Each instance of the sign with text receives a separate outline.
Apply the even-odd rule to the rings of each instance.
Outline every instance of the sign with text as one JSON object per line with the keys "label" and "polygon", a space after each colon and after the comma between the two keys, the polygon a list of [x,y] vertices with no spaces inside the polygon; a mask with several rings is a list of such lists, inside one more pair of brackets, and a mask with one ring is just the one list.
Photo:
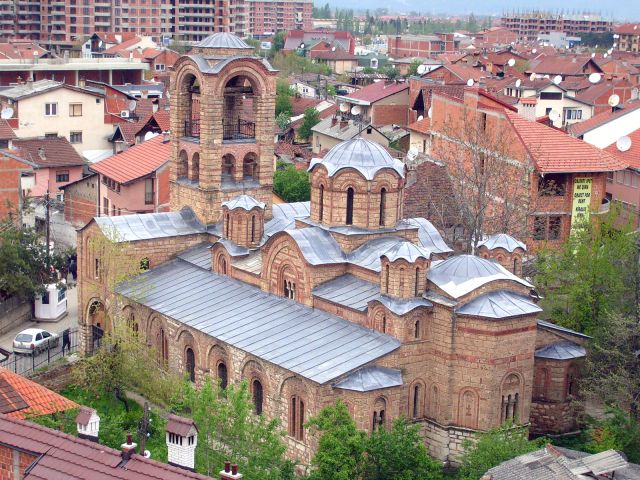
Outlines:
{"label": "sign with text", "polygon": [[579,177],[574,179],[572,208],[571,227],[572,232],[578,227],[589,221],[592,189],[592,178]]}

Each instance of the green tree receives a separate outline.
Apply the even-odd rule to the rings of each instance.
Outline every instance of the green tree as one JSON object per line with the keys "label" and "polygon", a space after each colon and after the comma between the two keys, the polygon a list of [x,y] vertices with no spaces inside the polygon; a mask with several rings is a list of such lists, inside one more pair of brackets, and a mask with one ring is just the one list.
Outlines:
{"label": "green tree", "polygon": [[442,478],[442,467],[440,462],[429,457],[423,440],[419,434],[419,425],[411,425],[403,417],[393,422],[392,428],[388,430],[383,428],[375,430],[366,441],[366,456],[363,479],[384,480],[436,480]]}
{"label": "green tree", "polygon": [[290,116],[293,111],[293,106],[292,101],[290,96],[281,95],[276,96],[275,109],[275,113],[276,117],[282,114],[287,114]]}
{"label": "green tree", "polygon": [[461,459],[461,466],[458,472],[458,480],[479,480],[489,469],[515,457],[541,448],[545,443],[545,439],[541,438],[533,441],[528,440],[528,430],[524,427],[515,427],[507,423],[502,426],[480,434],[475,442],[471,440],[465,440],[463,444],[464,452]]}
{"label": "green tree", "polygon": [[299,137],[306,140],[310,137],[312,133],[311,129],[321,121],[320,114],[314,107],[310,107],[305,109],[302,123],[297,132]]}
{"label": "green tree", "polygon": [[398,77],[399,73],[399,71],[392,65],[388,65],[390,66],[385,66],[384,68],[380,69],[382,74],[384,74],[389,80],[393,80]]}
{"label": "green tree", "polygon": [[326,94],[329,96],[335,96],[337,92],[336,93],[336,88],[335,86],[331,84],[327,84],[326,87]]}
{"label": "green tree", "polygon": [[284,48],[286,35],[286,31],[278,31],[273,37],[271,43],[270,58],[272,58],[279,52]]}
{"label": "green tree", "polygon": [[238,386],[231,384],[224,390],[207,377],[200,389],[190,382],[185,382],[183,391],[175,405],[181,414],[190,416],[198,426],[199,440],[196,449],[196,471],[211,476],[216,474],[225,460],[231,460],[239,465],[239,469],[247,479],[276,480],[293,479],[293,465],[285,459],[286,446],[283,439],[284,435],[277,420],[267,420],[266,415],[255,415],[252,397],[245,381]]}
{"label": "green tree", "polygon": [[591,453],[598,453],[607,450],[612,449],[624,452],[630,462],[636,463],[640,463],[640,425],[637,418],[622,409],[618,407],[608,407],[604,418],[596,421],[591,425],[587,431],[589,441],[585,446],[585,450]]}
{"label": "green tree", "polygon": [[277,115],[276,119],[276,123],[281,131],[286,131],[291,124],[291,121],[290,112],[285,111]]}
{"label": "green tree", "polygon": [[310,185],[308,173],[304,170],[297,170],[294,165],[289,165],[279,162],[278,167],[274,173],[273,182],[273,188],[275,193],[287,202],[310,201]]}
{"label": "green tree", "polygon": [[423,63],[419,60],[415,60],[410,64],[408,73],[410,76],[419,74],[418,73],[418,67]]}
{"label": "green tree", "polygon": [[360,478],[362,473],[366,439],[366,434],[358,430],[346,406],[340,398],[334,405],[323,408],[318,415],[310,419],[307,425],[313,431],[321,435],[317,451],[312,460],[314,469],[310,476],[310,480],[354,480]]}

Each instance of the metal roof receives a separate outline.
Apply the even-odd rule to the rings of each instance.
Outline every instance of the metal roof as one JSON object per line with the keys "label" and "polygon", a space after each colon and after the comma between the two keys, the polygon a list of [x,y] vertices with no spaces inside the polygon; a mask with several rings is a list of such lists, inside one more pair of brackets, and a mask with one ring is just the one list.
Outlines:
{"label": "metal roof", "polygon": [[116,243],[129,241],[144,240],[205,233],[205,226],[201,224],[194,213],[188,206],[177,212],[173,212],[142,214],[136,214],[120,216],[111,216],[95,217],[94,219],[104,234],[111,240]]}
{"label": "metal roof", "polygon": [[587,335],[570,329],[565,327],[560,326],[544,320],[538,320],[537,323],[538,327],[545,329],[549,329],[579,337],[587,339],[593,338]]}
{"label": "metal roof", "polygon": [[336,240],[324,229],[317,227],[309,227],[305,228],[288,230],[286,232],[296,243],[301,251],[307,262],[313,265],[340,263],[345,262],[345,257]]}
{"label": "metal roof", "polygon": [[395,338],[366,328],[320,310],[307,307],[291,300],[264,292],[258,288],[228,277],[209,272],[177,258],[116,287],[116,292],[159,313],[200,331],[219,340],[313,381],[322,384],[346,374],[399,348],[400,342]]}
{"label": "metal roof", "polygon": [[385,306],[390,311],[398,315],[403,315],[418,307],[432,307],[433,305],[431,302],[424,298],[419,298],[399,299],[390,297],[386,295],[381,295],[376,300]]}
{"label": "metal roof", "polygon": [[561,341],[536,350],[534,356],[537,358],[543,358],[561,360],[566,360],[584,357],[586,356],[586,352],[585,348],[570,341]]}
{"label": "metal roof", "polygon": [[348,262],[366,269],[378,272],[381,270],[381,265],[380,258],[381,252],[388,250],[392,246],[402,241],[402,238],[394,236],[373,239],[354,250],[347,255]]}
{"label": "metal roof", "polygon": [[306,217],[310,215],[310,202],[291,202],[293,203],[273,204],[272,208],[273,216],[275,218],[285,217],[289,218]]}
{"label": "metal roof", "polygon": [[401,259],[403,259],[411,263],[415,262],[419,258],[423,258],[427,260],[431,257],[431,252],[425,248],[414,244],[406,240],[399,242],[392,246],[381,254],[391,262]]}
{"label": "metal roof", "polygon": [[[247,55],[237,55],[226,57],[205,57],[201,55],[187,55],[197,66],[200,71],[204,73],[215,74],[219,73],[230,63],[236,60],[254,60],[260,63],[265,67],[267,71],[274,72],[278,72],[265,58]],[[218,60],[215,64],[211,65],[208,60]]]}
{"label": "metal roof", "polygon": [[312,171],[316,165],[322,164],[327,170],[329,176],[332,176],[342,169],[347,168],[353,168],[358,171],[368,180],[372,180],[378,171],[385,169],[393,169],[400,177],[404,178],[405,165],[402,161],[392,158],[385,148],[381,145],[375,142],[358,137],[353,139],[342,142],[330,149],[328,153],[321,159],[316,158],[312,159],[308,170]]}
{"label": "metal roof", "polygon": [[513,274],[497,263],[471,255],[459,255],[437,262],[433,262],[427,274],[427,279],[453,298],[458,298],[490,282],[500,280],[510,280],[533,289],[531,284]]}
{"label": "metal roof", "polygon": [[228,239],[224,238],[220,238],[216,243],[222,244],[227,251],[231,257],[236,257],[248,255],[251,251],[247,248],[236,244],[232,241]]}
{"label": "metal roof", "polygon": [[375,365],[370,366],[366,366],[352,373],[347,377],[334,385],[332,386],[336,388],[361,392],[366,392],[381,389],[400,386],[403,386],[402,374],[400,370],[387,368]]}
{"label": "metal roof", "polygon": [[42,92],[55,88],[61,87],[64,83],[48,79],[43,79],[33,82],[27,82],[7,89],[2,91],[1,95],[8,98],[16,100],[29,95]]}
{"label": "metal roof", "polygon": [[614,450],[609,450],[601,452],[571,461],[567,465],[571,472],[578,475],[590,474],[595,475],[601,475],[607,473],[613,472],[619,469],[627,467],[628,463],[621,454]]}
{"label": "metal roof", "polygon": [[316,297],[360,311],[366,311],[369,301],[376,299],[380,296],[380,284],[366,281],[351,274],[345,274],[316,286],[311,293]]}
{"label": "metal roof", "polygon": [[267,205],[263,202],[260,202],[253,197],[245,194],[234,197],[234,198],[228,201],[222,202],[221,206],[224,207],[226,206],[229,210],[233,210],[239,208],[244,210],[249,211],[254,208],[264,209]]}
{"label": "metal roof", "polygon": [[499,290],[486,293],[455,309],[457,314],[470,315],[491,318],[504,318],[541,312],[543,310],[527,297],[507,290]]}
{"label": "metal roof", "polygon": [[211,35],[205,38],[195,45],[195,47],[204,48],[214,48],[237,49],[251,49],[253,48],[237,36],[231,33],[225,32],[220,32]]}
{"label": "metal roof", "polygon": [[211,254],[210,249],[212,245],[210,242],[204,242],[177,254],[177,257],[187,262],[206,270],[211,270]]}
{"label": "metal roof", "polygon": [[483,246],[490,250],[497,248],[502,248],[509,252],[513,252],[516,248],[520,248],[526,251],[527,249],[526,245],[513,237],[505,233],[502,233],[489,236],[480,242],[478,243],[478,247]]}
{"label": "metal roof", "polygon": [[434,253],[452,253],[453,251],[446,243],[439,232],[431,222],[421,217],[417,217],[406,220],[410,225],[418,227],[418,235],[421,246],[428,249]]}

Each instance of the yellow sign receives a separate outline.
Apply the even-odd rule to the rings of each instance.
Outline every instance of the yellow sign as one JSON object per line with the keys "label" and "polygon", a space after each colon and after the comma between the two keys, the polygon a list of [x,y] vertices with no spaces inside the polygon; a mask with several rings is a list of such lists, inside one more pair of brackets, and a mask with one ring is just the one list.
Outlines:
{"label": "yellow sign", "polygon": [[589,221],[590,213],[590,208],[592,188],[592,178],[575,178],[573,188],[573,198],[572,207],[571,228],[572,232],[577,227]]}

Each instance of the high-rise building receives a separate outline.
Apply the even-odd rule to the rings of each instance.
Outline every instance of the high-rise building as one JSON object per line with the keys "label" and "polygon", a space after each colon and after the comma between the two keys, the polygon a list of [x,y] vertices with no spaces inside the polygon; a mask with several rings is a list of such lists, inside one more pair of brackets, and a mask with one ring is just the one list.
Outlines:
{"label": "high-rise building", "polygon": [[501,26],[506,28],[516,33],[520,41],[536,41],[539,35],[557,31],[572,35],[578,35],[586,33],[599,33],[610,32],[613,28],[613,24],[612,20],[597,14],[584,13],[582,14],[569,14],[540,11],[530,11],[526,12],[508,12],[503,15],[501,19]]}
{"label": "high-rise building", "polygon": [[265,36],[278,31],[309,30],[312,28],[312,14],[313,4],[312,0],[291,0],[287,1],[277,0],[247,0],[249,7],[249,30],[251,34],[258,37]]}

